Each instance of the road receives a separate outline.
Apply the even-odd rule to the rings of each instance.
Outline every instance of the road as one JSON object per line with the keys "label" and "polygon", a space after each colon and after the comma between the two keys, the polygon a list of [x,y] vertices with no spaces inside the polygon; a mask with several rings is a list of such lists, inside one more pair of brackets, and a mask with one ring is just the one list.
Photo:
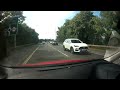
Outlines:
{"label": "road", "polygon": [[57,46],[54,45],[54,46],[48,43],[43,45],[38,45],[37,47],[29,56],[23,63],[23,64],[27,64],[41,62],[49,61],[60,60],[78,60],[83,59],[81,60],[86,59],[84,60],[88,59],[86,60],[91,59],[98,59],[103,57],[103,56],[92,53],[84,53],[80,54],[76,53],[77,54],[72,54],[68,51],[64,51],[62,45],[60,44]]}
{"label": "road", "polygon": [[61,60],[87,60],[98,59],[103,58],[103,55],[105,54],[99,54],[99,51],[97,50],[89,49],[89,53],[83,53],[79,54],[79,53],[72,54],[68,51],[64,51],[62,46],[60,43],[58,46],[54,46],[48,43],[47,43],[43,45],[40,44],[29,46],[22,48],[19,49],[15,51],[10,56],[6,58],[4,64],[7,65],[5,64],[10,65],[15,65],[28,64],[42,62],[48,61]]}

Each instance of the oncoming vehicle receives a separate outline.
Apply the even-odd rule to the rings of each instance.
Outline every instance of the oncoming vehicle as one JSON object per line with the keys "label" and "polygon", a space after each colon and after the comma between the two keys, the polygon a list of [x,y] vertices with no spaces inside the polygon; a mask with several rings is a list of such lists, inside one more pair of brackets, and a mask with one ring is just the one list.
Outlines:
{"label": "oncoming vehicle", "polygon": [[78,39],[72,38],[74,39],[67,39],[63,42],[63,46],[64,50],[70,50],[71,53],[78,52],[87,52],[88,50],[88,45],[85,43],[84,43]]}

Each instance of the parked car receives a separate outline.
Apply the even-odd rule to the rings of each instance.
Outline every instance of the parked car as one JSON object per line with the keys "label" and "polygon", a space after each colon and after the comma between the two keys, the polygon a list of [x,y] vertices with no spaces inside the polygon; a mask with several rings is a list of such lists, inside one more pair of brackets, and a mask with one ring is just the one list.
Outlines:
{"label": "parked car", "polygon": [[88,50],[88,45],[87,44],[82,42],[81,40],[74,38],[72,39],[67,39],[63,42],[63,46],[64,50],[70,50],[71,53],[78,52],[87,52]]}

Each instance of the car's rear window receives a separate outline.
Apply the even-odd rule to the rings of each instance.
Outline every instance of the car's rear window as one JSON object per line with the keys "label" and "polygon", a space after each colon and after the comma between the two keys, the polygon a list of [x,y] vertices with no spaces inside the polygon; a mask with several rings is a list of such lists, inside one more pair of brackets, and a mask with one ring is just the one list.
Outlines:
{"label": "car's rear window", "polygon": [[72,43],[82,43],[78,40],[71,40]]}

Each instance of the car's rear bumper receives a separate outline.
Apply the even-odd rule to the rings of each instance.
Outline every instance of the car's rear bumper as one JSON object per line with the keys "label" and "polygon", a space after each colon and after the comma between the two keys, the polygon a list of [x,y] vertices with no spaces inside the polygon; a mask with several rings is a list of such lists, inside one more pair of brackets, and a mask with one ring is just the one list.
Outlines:
{"label": "car's rear bumper", "polygon": [[74,52],[87,52],[89,50],[87,49],[80,49],[79,47],[75,47],[77,48],[74,48]]}

